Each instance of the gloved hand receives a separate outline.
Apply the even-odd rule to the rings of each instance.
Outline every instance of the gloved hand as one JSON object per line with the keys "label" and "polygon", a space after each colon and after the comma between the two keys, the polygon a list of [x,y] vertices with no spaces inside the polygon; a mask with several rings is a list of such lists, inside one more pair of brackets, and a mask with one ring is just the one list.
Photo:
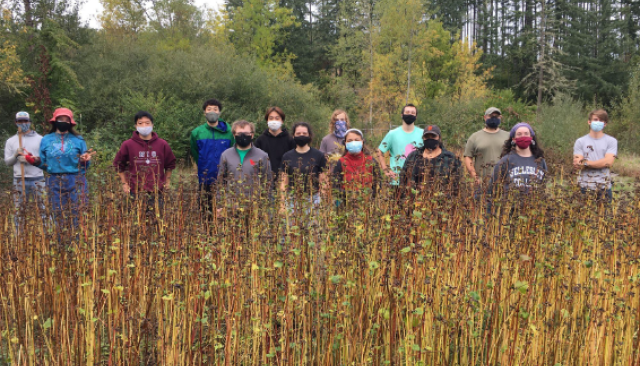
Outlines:
{"label": "gloved hand", "polygon": [[18,148],[15,152],[13,156],[14,158],[18,158],[20,155],[24,154],[24,149],[22,148]]}
{"label": "gloved hand", "polygon": [[17,157],[17,161],[21,163],[27,164],[28,162],[25,156],[24,155],[20,155]]}
{"label": "gloved hand", "polygon": [[30,155],[25,155],[24,157],[27,163],[34,165],[36,161],[36,159],[33,155],[29,154]]}

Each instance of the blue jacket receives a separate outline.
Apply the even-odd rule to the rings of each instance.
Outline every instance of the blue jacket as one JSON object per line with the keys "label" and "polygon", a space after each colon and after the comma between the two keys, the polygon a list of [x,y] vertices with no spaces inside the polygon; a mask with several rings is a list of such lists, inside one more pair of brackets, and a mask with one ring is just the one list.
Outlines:
{"label": "blue jacket", "polygon": [[223,152],[234,145],[235,141],[228,124],[222,120],[219,120],[217,126],[213,128],[206,123],[197,127],[192,131],[190,140],[191,150],[191,155],[196,162],[198,167],[198,176],[200,184],[210,184],[215,182],[218,175],[218,166],[220,163],[220,158]]}
{"label": "blue jacket", "polygon": [[87,150],[86,142],[82,137],[67,133],[62,135],[56,132],[45,135],[42,139],[40,146],[40,155],[41,163],[37,166],[51,174],[72,174],[83,173],[89,166],[89,162],[80,164],[79,159],[80,155],[84,154]]}

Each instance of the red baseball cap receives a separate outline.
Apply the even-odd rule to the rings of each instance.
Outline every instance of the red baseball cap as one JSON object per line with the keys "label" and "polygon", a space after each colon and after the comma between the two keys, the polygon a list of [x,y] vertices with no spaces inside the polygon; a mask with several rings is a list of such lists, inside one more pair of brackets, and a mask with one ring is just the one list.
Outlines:
{"label": "red baseball cap", "polygon": [[50,123],[54,123],[58,117],[62,116],[66,116],[70,118],[72,126],[77,124],[74,119],[73,117],[73,113],[70,109],[66,108],[57,108],[54,112],[52,117],[49,121]]}

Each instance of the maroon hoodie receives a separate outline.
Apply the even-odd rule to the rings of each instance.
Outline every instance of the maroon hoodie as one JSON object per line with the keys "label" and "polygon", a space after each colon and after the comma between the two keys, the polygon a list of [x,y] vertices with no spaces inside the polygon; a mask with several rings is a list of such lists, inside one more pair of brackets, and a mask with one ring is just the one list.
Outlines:
{"label": "maroon hoodie", "polygon": [[[165,172],[175,169],[176,163],[176,159],[168,143],[164,140],[159,138],[155,132],[152,132],[152,138],[148,141],[142,139],[137,131],[134,131],[131,139],[127,140],[122,143],[121,147],[114,160],[114,165],[118,170],[118,172],[127,172],[132,193],[143,190],[148,192],[162,191],[165,184]],[[139,183],[144,186],[140,189],[137,189]]]}

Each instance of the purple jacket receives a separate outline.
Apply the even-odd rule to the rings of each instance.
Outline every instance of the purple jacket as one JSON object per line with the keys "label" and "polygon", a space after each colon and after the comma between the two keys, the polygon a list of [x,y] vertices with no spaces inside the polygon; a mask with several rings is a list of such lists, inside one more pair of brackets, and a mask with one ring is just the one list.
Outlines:
{"label": "purple jacket", "polygon": [[131,192],[145,191],[149,192],[162,191],[166,182],[165,172],[175,169],[176,163],[176,159],[168,143],[164,140],[159,138],[155,132],[152,133],[152,138],[147,141],[142,139],[137,131],[134,131],[132,138],[122,143],[121,147],[114,160],[114,165],[118,170],[118,172],[127,172]]}

